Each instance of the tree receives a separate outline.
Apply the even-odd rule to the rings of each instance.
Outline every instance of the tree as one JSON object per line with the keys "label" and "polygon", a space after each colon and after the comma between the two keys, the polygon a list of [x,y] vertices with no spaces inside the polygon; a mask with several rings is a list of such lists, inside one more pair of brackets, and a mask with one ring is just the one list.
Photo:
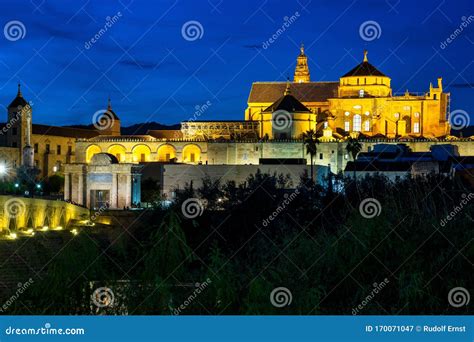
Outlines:
{"label": "tree", "polygon": [[306,148],[306,154],[310,154],[311,172],[311,180],[314,181],[313,160],[316,155],[317,151],[317,144],[319,144],[319,140],[316,136],[316,135],[315,131],[311,129],[303,133],[303,141]]}
{"label": "tree", "polygon": [[143,181],[141,185],[142,193],[142,202],[145,203],[155,204],[155,203],[159,202],[161,196],[159,183],[155,180],[149,177]]}
{"label": "tree", "polygon": [[26,188],[29,192],[31,194],[33,194],[36,190],[37,182],[37,178],[40,173],[39,169],[35,167],[31,168],[24,166],[20,166],[17,170],[17,181],[21,186]]}
{"label": "tree", "polygon": [[175,210],[171,209],[164,217],[159,226],[150,237],[150,247],[147,254],[144,259],[145,268],[144,273],[145,278],[150,280],[161,279],[166,279],[173,275],[174,278],[179,278],[185,274],[184,267],[186,262],[192,260],[192,252],[187,244],[185,235],[181,225],[181,219]]}
{"label": "tree", "polygon": [[59,193],[64,186],[64,177],[59,175],[52,175],[46,179],[44,186],[44,191],[49,194],[54,193]]}
{"label": "tree", "polygon": [[347,140],[346,151],[350,154],[351,154],[354,164],[353,173],[354,171],[354,180],[356,180],[356,172],[355,163],[357,156],[360,152],[362,150],[362,146],[360,142],[355,138],[349,137],[348,142]]}

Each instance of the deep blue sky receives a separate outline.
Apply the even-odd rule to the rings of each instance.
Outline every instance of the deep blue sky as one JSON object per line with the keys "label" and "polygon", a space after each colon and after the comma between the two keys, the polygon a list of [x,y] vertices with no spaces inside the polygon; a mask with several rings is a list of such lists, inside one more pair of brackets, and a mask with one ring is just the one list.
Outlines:
{"label": "deep blue sky", "polygon": [[[298,0],[262,1],[258,0],[148,1],[141,0],[95,1],[4,0],[1,5],[0,18],[1,28],[12,20],[22,21],[27,31],[23,39],[10,41],[0,34],[0,102],[3,111],[15,95],[17,81],[22,81],[24,97],[33,102],[34,122],[59,125],[74,124],[90,124],[95,111],[105,108],[108,95],[112,98],[113,107],[124,125],[148,121],[175,123],[192,117],[196,107],[210,101],[211,105],[198,119],[203,120],[242,119],[252,81],[281,81],[292,76],[300,42],[305,42],[312,80],[336,80],[361,60],[363,49],[369,49],[369,60],[392,79],[393,91],[424,91],[441,75],[448,91],[452,93],[451,109],[462,109],[474,115],[474,21],[443,50],[439,46],[463,21],[462,17],[474,16],[474,0],[443,1],[439,0],[341,1]],[[191,19],[200,22],[204,32],[200,40],[186,41],[181,34],[182,25]],[[359,26],[368,20],[376,21],[381,29],[380,37],[371,41],[364,41],[359,34]],[[123,16],[88,50],[84,46],[105,24],[107,16],[115,15],[120,11]],[[300,13],[295,22],[265,50],[261,45],[282,26],[285,17],[291,17],[296,12]]]}

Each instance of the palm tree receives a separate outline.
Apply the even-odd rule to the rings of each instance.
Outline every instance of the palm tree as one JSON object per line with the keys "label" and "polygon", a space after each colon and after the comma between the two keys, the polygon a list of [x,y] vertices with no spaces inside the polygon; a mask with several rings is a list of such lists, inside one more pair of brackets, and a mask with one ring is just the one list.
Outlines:
{"label": "palm tree", "polygon": [[354,176],[354,180],[356,180],[356,176],[355,161],[358,155],[362,149],[362,145],[358,140],[357,138],[349,137],[348,142],[347,140],[346,151],[350,154],[351,154],[354,164],[354,170],[353,168]]}
{"label": "palm tree", "polygon": [[303,142],[306,148],[306,154],[310,154],[311,172],[311,179],[313,182],[313,159],[317,152],[317,144],[319,144],[319,140],[316,136],[316,132],[312,129],[311,129],[303,133]]}

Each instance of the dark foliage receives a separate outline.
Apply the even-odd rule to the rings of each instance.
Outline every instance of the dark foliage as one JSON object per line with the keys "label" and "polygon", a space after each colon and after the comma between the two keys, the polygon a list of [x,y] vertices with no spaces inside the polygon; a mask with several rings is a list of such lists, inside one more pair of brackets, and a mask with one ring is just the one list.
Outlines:
{"label": "dark foliage", "polygon": [[[326,188],[314,184],[306,173],[295,190],[288,190],[289,177],[282,175],[269,175],[258,172],[241,185],[231,181],[224,184],[206,178],[199,189],[190,184],[177,194],[177,200],[169,209],[158,206],[144,215],[132,235],[108,246],[105,254],[98,252],[92,243],[81,242],[68,247],[68,252],[51,264],[46,278],[28,291],[30,309],[34,313],[42,313],[46,303],[55,303],[46,313],[98,313],[91,308],[86,280],[107,282],[116,295],[116,306],[101,311],[113,314],[350,314],[363,303],[357,314],[472,314],[472,305],[456,308],[448,304],[448,292],[455,287],[474,288],[472,261],[474,257],[473,202],[467,204],[448,221],[442,220],[472,194],[458,180],[436,176],[390,182],[381,175],[352,182],[334,175]],[[280,308],[271,305],[270,294],[277,286],[291,290],[292,300],[290,305]],[[199,216],[188,218],[182,215],[182,207],[189,198],[199,199],[203,209]],[[364,217],[359,206],[368,198],[375,199],[380,205],[373,218]],[[385,286],[368,300],[375,287],[383,282]],[[70,284],[80,271],[83,276],[70,287],[60,285]],[[342,183],[345,191],[338,191]]]}

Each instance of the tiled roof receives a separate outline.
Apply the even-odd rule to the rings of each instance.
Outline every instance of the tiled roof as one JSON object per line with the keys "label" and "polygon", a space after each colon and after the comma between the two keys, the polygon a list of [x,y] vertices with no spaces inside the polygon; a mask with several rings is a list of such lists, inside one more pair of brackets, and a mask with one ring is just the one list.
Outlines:
{"label": "tiled roof", "polygon": [[381,72],[374,66],[368,62],[364,61],[355,67],[347,73],[341,77],[363,76],[381,76],[385,77],[387,75],[385,75]]}
{"label": "tiled roof", "polygon": [[407,172],[411,170],[412,163],[406,161],[394,162],[383,162],[374,160],[376,161],[370,161],[362,162],[356,161],[355,163],[352,161],[348,161],[346,166],[345,171],[352,171],[381,172]]}
{"label": "tiled roof", "polygon": [[156,139],[150,135],[115,135],[117,136],[111,135],[100,135],[90,139],[91,142],[108,141],[153,141]]}
{"label": "tiled roof", "polygon": [[37,124],[33,124],[33,134],[39,135],[56,136],[76,138],[91,138],[99,135],[99,132],[95,130],[91,130],[75,128],[71,127],[65,127],[53,126]]}
{"label": "tiled roof", "polygon": [[149,130],[148,129],[147,134],[155,138],[160,139],[167,139],[171,140],[175,139],[179,139],[183,138],[183,134],[182,134],[181,130]]}
{"label": "tiled roof", "polygon": [[11,108],[20,106],[24,107],[30,104],[20,95],[19,95],[9,104],[8,108]]}
{"label": "tiled roof", "polygon": [[311,112],[310,110],[299,101],[293,95],[289,94],[283,96],[263,111],[266,112],[274,112],[280,110],[282,110],[293,113],[294,112]]}
{"label": "tiled roof", "polygon": [[[337,97],[337,93],[339,82],[308,82],[306,83],[291,83],[291,94],[303,103],[308,102],[326,102],[328,98],[333,98]],[[273,103],[279,99],[284,93],[288,82],[253,82],[248,101],[250,103],[256,103],[260,102],[267,103]]]}

